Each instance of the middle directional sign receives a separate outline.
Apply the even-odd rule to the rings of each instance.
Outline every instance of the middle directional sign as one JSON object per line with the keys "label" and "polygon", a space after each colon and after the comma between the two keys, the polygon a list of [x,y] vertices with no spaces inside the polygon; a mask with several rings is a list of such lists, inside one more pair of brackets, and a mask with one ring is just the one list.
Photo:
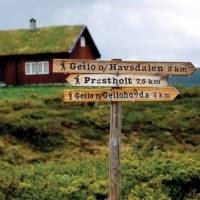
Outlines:
{"label": "middle directional sign", "polygon": [[156,76],[152,76],[148,75],[144,76],[139,75],[127,74],[77,74],[70,74],[66,79],[69,84],[73,86],[88,86],[93,87],[91,86],[106,87],[164,87],[168,85],[166,77]]}

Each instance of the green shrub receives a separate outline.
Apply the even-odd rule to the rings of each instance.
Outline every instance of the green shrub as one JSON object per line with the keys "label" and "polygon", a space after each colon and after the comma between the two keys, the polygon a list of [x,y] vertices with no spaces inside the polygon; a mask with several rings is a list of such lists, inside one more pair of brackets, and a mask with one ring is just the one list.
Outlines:
{"label": "green shrub", "polygon": [[[18,166],[10,165],[0,161],[0,194],[2,198],[11,199],[35,199],[43,200],[48,199],[56,200],[67,199],[79,199],[83,200],[92,199],[99,200],[108,199],[108,160],[103,157],[105,156],[98,157],[85,156],[84,158],[78,157],[75,159],[71,159],[64,161],[59,161],[47,163],[33,164],[25,164]],[[121,199],[124,200],[130,199],[131,200],[135,199],[139,200],[144,199],[161,200],[177,200],[198,199],[200,191],[199,192],[200,174],[200,160],[197,160],[198,153],[195,154],[170,152],[155,152],[150,156],[143,157],[138,153],[130,149],[122,152],[122,157],[121,172],[122,176]]]}

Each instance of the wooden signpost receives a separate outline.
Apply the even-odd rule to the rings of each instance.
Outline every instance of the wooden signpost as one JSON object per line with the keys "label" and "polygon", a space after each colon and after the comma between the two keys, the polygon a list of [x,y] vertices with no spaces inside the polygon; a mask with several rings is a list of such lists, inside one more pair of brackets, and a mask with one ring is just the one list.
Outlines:
{"label": "wooden signpost", "polygon": [[120,200],[120,157],[121,125],[122,121],[121,110],[121,102],[147,102],[154,101],[152,102],[165,101],[173,101],[179,93],[175,88],[168,86],[167,79],[167,75],[191,75],[195,70],[194,65],[190,62],[170,62],[124,61],[117,59],[110,61],[80,60],[68,59],[64,60],[55,59],[53,63],[53,73],[64,73],[69,75],[65,78],[69,85],[76,86],[103,87],[105,88],[64,90],[64,102],[107,102],[111,102],[110,121],[110,140],[109,169],[109,200]]}

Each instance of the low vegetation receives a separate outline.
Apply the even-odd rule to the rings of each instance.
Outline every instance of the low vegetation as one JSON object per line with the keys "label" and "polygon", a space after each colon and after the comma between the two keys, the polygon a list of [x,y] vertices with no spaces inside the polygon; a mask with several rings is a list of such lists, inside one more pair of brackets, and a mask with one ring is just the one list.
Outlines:
{"label": "low vegetation", "polygon": [[[62,100],[64,86],[47,86],[45,87],[12,87],[0,89],[0,199],[61,199],[78,200],[85,199],[90,200],[94,199],[101,200],[108,198],[108,152],[109,130],[109,105],[92,103],[86,104],[64,104]],[[200,199],[200,191],[198,187],[200,180],[200,106],[200,87],[194,87],[185,89],[179,87],[180,95],[175,102],[163,103],[139,103],[135,104],[129,103],[123,105],[122,148],[122,199],[139,200],[145,199],[160,200],[181,200]]]}

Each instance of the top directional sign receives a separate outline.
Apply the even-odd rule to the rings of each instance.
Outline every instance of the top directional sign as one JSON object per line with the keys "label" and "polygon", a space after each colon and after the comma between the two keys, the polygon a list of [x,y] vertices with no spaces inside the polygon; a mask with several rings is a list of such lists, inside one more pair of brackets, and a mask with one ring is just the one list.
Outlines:
{"label": "top directional sign", "polygon": [[194,65],[190,62],[160,62],[144,61],[146,62],[140,61],[121,61],[117,60],[107,61],[90,60],[66,59],[55,59],[53,62],[53,72],[58,73],[72,73],[81,74],[85,73],[90,74],[135,74],[142,75],[146,74],[150,75],[188,75],[192,74],[195,70],[195,69]]}

